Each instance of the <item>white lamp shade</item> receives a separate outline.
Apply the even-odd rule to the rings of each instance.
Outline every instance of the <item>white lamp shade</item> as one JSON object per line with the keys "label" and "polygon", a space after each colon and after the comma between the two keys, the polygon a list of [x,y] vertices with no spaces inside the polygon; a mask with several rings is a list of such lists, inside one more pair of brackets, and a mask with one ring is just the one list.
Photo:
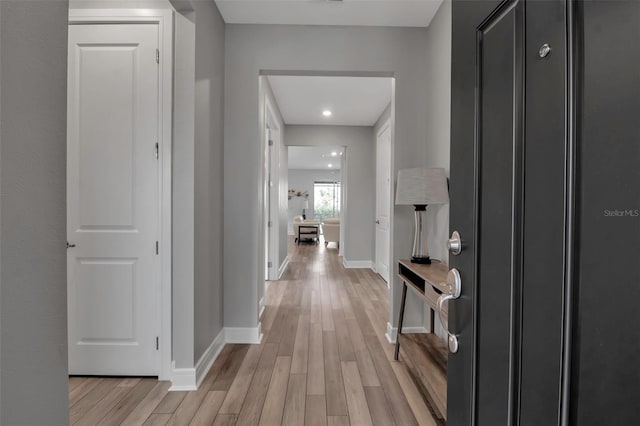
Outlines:
{"label": "white lamp shade", "polygon": [[302,204],[302,208],[304,209],[308,209],[309,208],[309,204],[308,200],[304,200]]}
{"label": "white lamp shade", "polygon": [[444,168],[412,168],[398,171],[398,176],[396,198],[396,205],[418,205],[447,204],[449,200],[447,181]]}

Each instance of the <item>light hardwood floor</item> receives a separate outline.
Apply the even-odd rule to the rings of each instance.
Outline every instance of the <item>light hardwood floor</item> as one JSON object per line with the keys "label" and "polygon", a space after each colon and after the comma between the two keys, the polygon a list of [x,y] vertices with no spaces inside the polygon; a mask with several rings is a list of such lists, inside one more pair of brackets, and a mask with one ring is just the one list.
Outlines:
{"label": "light hardwood floor", "polygon": [[87,425],[313,425],[364,425],[399,426],[440,424],[413,381],[405,365],[393,360],[393,349],[384,336],[388,314],[388,291],[385,283],[369,269],[344,269],[334,244],[305,244],[295,247],[291,241],[289,267],[281,281],[267,283],[266,307],[262,317],[263,341],[261,345],[226,345],[198,390],[193,392],[168,392],[169,384],[148,378],[114,378],[70,377],[70,418],[72,424]]}

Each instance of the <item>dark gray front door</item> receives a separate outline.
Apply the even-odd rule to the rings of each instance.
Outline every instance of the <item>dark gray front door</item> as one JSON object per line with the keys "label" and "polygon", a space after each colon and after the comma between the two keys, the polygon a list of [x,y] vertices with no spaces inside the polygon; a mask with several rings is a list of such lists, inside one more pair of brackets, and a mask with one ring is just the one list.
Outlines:
{"label": "dark gray front door", "polygon": [[576,107],[575,112],[576,150],[574,264],[571,298],[570,351],[567,418],[570,425],[640,425],[640,2],[634,1],[586,1],[576,4]]}
{"label": "dark gray front door", "polygon": [[462,273],[462,297],[450,304],[450,329],[459,337],[460,351],[449,355],[448,419],[450,425],[631,425],[640,422],[640,330],[640,99],[640,2],[634,1],[459,1],[453,3],[451,202],[451,229],[461,233],[464,251],[449,262]]}

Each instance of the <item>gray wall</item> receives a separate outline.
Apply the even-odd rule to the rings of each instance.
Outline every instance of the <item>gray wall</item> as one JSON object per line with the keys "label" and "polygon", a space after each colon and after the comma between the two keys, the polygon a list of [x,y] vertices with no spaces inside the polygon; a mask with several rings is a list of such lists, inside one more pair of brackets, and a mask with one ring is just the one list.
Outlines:
{"label": "gray wall", "polygon": [[287,126],[287,144],[291,146],[346,146],[345,154],[346,162],[343,172],[344,176],[343,184],[347,200],[345,212],[343,255],[346,261],[372,261],[374,253],[375,191],[375,146],[373,142],[373,128],[356,126]]}
{"label": "gray wall", "polygon": [[[448,177],[450,161],[450,135],[451,99],[451,1],[445,0],[440,7],[427,31],[427,36],[425,45],[427,56],[430,60],[430,77],[427,81],[427,96],[432,105],[427,111],[426,119],[427,129],[425,167],[444,167]],[[449,233],[449,205],[429,206],[426,223],[428,235],[429,251],[432,258],[448,262],[448,252],[445,248]]]}
{"label": "gray wall", "polygon": [[185,3],[187,9],[175,15],[174,119],[173,162],[173,356],[177,368],[189,368],[194,366],[223,328],[222,243],[222,207],[223,199],[222,176],[224,69],[224,22],[212,0]]}
{"label": "gray wall", "polygon": [[66,1],[0,1],[0,296],[0,425],[68,425],[66,286],[66,137],[67,29],[68,5]]}
{"label": "gray wall", "polygon": [[[425,91],[430,74],[425,47],[427,29],[406,28],[238,25],[228,25],[226,34],[225,129],[225,304],[225,324],[232,327],[256,327],[258,323],[257,312],[257,286],[259,282],[259,260],[248,254],[246,249],[257,246],[259,218],[259,199],[255,197],[260,187],[260,152],[256,148],[260,128],[251,123],[258,123],[258,76],[261,70],[279,70],[332,72],[366,72],[395,76],[396,102],[396,133],[394,169],[422,166],[426,153],[426,118],[430,102]],[[412,220],[411,212],[399,208],[395,215],[393,243],[395,258],[410,256],[410,248]],[[396,280],[392,297],[393,301],[391,315],[395,315],[399,303],[400,283]],[[406,325],[411,325],[412,319],[410,313]]]}
{"label": "gray wall", "polygon": [[195,226],[194,222],[195,196],[194,192],[195,132],[195,13],[191,11],[183,14],[176,12],[174,22],[174,99],[172,154],[172,183],[173,187],[172,224],[172,340],[173,358],[178,368],[194,367],[194,274]]}
{"label": "gray wall", "polygon": [[195,276],[194,295],[195,299],[194,322],[195,341],[194,362],[198,360],[223,328],[223,201],[223,147],[224,71],[225,25],[213,0],[193,2],[196,20],[196,54],[195,67],[196,89],[195,138]]}
{"label": "gray wall", "polygon": [[[236,25],[228,25],[226,35],[225,128],[225,268],[225,324],[232,327],[256,327],[258,323],[257,312],[257,289],[260,279],[259,260],[247,251],[257,246],[259,228],[259,190],[261,181],[260,166],[261,158],[257,143],[260,139],[258,123],[258,75],[264,70],[285,70],[299,72],[339,72],[347,74],[367,72],[395,77],[395,144],[393,175],[398,169],[424,166],[427,156],[428,117],[437,109],[446,109],[428,97],[430,80],[441,75],[443,65],[434,63],[428,53],[426,45],[442,43],[442,34],[420,28],[408,28]],[[398,208],[395,212],[395,222],[392,231],[394,259],[410,257],[412,231],[412,211]],[[395,318],[399,303],[400,282],[394,277],[390,318]],[[408,311],[407,326],[422,324],[422,314],[414,315]],[[445,19],[447,14],[440,12],[436,20]],[[448,126],[448,122],[441,122],[437,126]]]}
{"label": "gray wall", "polygon": [[[308,199],[309,207],[306,211],[307,219],[313,219],[315,214],[314,209],[314,182],[319,181],[330,181],[341,182],[341,170],[304,170],[288,169],[289,188],[301,191],[308,191],[309,195]],[[293,218],[302,214],[302,204],[305,198],[293,196],[288,202],[288,221],[287,232],[293,236]]]}

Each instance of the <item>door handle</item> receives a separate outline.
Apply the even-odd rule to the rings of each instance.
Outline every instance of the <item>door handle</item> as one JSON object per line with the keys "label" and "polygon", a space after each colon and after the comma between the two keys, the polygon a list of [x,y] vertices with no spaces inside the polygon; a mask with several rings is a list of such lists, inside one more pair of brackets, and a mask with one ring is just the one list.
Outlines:
{"label": "door handle", "polygon": [[447,289],[447,293],[443,293],[438,299],[437,304],[438,317],[442,326],[447,333],[448,337],[448,348],[451,353],[457,353],[459,346],[459,342],[457,336],[449,331],[448,326],[448,321],[445,322],[443,313],[444,303],[459,298],[461,294],[461,279],[459,271],[455,268],[452,268],[447,275],[447,282],[441,285]]}
{"label": "door handle", "polygon": [[451,236],[447,242],[447,248],[452,255],[458,255],[460,254],[462,250],[462,246],[461,237],[458,231],[453,231],[452,235]]}
{"label": "door handle", "polygon": [[375,222],[376,224],[380,224],[380,220],[376,220]]}

